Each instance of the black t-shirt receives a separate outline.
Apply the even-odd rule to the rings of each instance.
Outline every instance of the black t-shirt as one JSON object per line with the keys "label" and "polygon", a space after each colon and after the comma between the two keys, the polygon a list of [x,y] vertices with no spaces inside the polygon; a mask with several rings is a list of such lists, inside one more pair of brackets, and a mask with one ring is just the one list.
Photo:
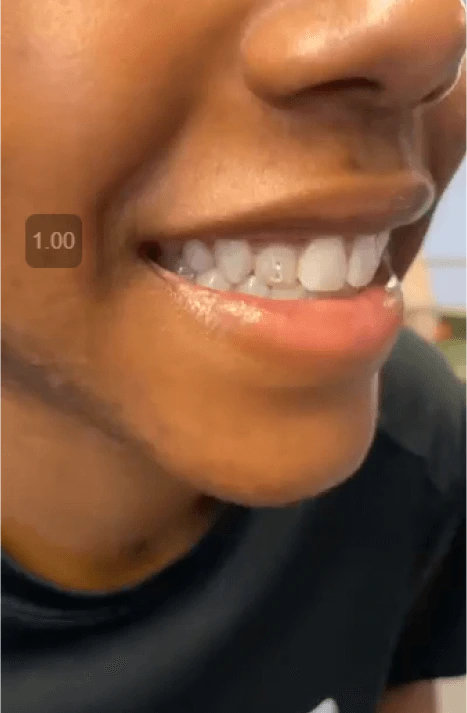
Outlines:
{"label": "black t-shirt", "polygon": [[4,713],[306,713],[373,713],[384,688],[395,684],[465,673],[465,391],[436,350],[404,331],[384,370],[380,423],[373,445],[364,464],[348,482],[319,497],[292,507],[269,509],[229,508],[208,535],[185,557],[141,586],[108,597],[65,592],[29,576],[3,557],[3,656],[2,685]]}

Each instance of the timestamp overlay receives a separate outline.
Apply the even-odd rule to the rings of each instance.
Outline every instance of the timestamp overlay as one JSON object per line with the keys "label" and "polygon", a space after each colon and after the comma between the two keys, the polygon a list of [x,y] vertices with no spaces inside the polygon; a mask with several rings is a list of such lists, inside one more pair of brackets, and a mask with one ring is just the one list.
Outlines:
{"label": "timestamp overlay", "polygon": [[79,216],[71,214],[36,214],[28,217],[25,224],[25,255],[27,264],[34,268],[75,268],[79,266],[82,260],[82,222]]}

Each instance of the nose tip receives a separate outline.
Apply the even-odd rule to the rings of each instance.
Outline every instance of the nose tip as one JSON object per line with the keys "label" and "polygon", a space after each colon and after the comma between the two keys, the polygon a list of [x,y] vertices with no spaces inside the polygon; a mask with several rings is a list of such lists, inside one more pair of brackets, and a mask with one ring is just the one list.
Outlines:
{"label": "nose tip", "polygon": [[465,49],[465,9],[461,0],[322,0],[318,2],[307,0],[285,0],[268,8],[252,18],[242,40],[242,59],[246,82],[255,93],[271,102],[320,90],[333,91],[358,89],[377,104],[388,107],[413,106],[434,100],[445,93],[456,81]]}

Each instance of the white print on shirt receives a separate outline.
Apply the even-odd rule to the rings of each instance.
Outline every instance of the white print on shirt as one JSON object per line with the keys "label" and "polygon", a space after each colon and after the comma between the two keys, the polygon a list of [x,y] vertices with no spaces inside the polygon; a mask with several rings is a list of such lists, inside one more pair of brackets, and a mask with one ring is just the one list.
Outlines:
{"label": "white print on shirt", "polygon": [[312,713],[339,713],[338,707],[336,703],[333,699],[326,699],[316,708],[309,712]]}

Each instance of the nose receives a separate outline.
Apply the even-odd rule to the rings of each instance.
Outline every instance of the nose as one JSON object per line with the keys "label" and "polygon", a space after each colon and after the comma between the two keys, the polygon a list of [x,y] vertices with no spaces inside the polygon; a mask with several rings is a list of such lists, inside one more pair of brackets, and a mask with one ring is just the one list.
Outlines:
{"label": "nose", "polygon": [[465,10],[461,0],[277,0],[252,16],[242,39],[242,57],[244,73],[247,83],[256,94],[270,101],[278,101],[319,91],[357,90],[378,105],[389,108],[410,107],[434,101],[450,89],[457,79],[465,48]]}

